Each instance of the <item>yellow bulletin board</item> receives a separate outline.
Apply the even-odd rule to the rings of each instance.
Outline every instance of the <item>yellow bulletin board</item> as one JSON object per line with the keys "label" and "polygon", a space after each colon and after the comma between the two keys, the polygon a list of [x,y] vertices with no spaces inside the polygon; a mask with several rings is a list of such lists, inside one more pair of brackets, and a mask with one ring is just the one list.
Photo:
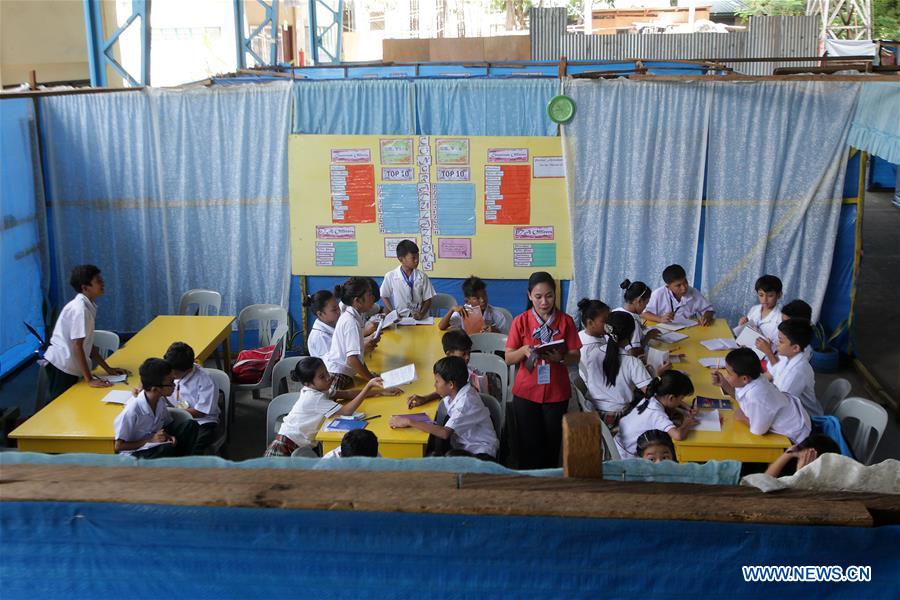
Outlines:
{"label": "yellow bulletin board", "polygon": [[396,245],[404,239],[414,240],[420,249],[420,268],[433,277],[463,278],[473,274],[486,278],[521,279],[538,270],[548,271],[559,279],[571,279],[572,269],[569,215],[560,137],[369,136],[290,135],[289,148],[292,273],[300,275],[380,275],[397,266]]}

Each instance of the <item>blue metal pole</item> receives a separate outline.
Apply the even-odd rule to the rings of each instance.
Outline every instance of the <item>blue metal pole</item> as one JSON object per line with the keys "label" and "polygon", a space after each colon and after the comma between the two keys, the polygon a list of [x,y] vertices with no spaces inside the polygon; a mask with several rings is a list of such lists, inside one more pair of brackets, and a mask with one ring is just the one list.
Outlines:
{"label": "blue metal pole", "polygon": [[150,86],[151,33],[150,20],[151,0],[133,0],[132,5],[133,14],[139,14],[141,19],[141,85]]}
{"label": "blue metal pole", "polygon": [[278,22],[278,0],[271,0],[271,7],[269,12],[269,16],[271,20],[271,34],[272,38],[270,56],[271,60],[270,65],[278,65],[277,46],[280,28]]}
{"label": "blue metal pole", "polygon": [[85,27],[89,67],[92,87],[105,87],[107,83],[105,64],[102,48],[104,44],[103,23],[99,0],[83,0],[85,20]]}
{"label": "blue metal pole", "polygon": [[243,0],[233,0],[235,27],[236,57],[236,69],[244,69],[246,66],[244,49],[245,41],[243,32],[244,20],[244,9]]}
{"label": "blue metal pole", "polygon": [[317,26],[317,0],[309,0],[308,4],[309,8],[309,20],[308,18],[310,35],[310,56],[311,64],[315,65],[319,63],[318,58],[318,43],[319,45]]}

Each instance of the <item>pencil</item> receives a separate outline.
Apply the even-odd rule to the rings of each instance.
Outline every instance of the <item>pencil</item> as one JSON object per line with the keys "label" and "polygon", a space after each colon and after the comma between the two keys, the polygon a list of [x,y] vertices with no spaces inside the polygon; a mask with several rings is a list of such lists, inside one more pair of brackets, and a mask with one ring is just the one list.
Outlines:
{"label": "pencil", "polygon": [[381,415],[371,415],[373,416],[368,416],[362,419],[362,420],[366,421],[373,420],[373,419],[381,417]]}

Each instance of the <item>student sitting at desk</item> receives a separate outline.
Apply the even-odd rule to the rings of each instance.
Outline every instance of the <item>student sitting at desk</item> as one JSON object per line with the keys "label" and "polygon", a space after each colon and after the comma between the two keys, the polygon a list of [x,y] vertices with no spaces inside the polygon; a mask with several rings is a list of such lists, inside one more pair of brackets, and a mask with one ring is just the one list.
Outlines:
{"label": "student sitting at desk", "polygon": [[366,429],[355,429],[345,433],[341,441],[341,445],[326,453],[322,459],[339,458],[364,457],[376,457],[380,456],[378,452],[378,440],[376,435],[372,432]]}
{"label": "student sitting at desk", "polygon": [[771,432],[787,436],[793,444],[803,440],[811,433],[811,419],[797,397],[782,392],[761,375],[761,366],[757,355],[749,348],[739,348],[729,352],[726,357],[726,369],[724,373],[716,369],[712,374],[712,383],[720,387],[724,393],[736,399],[738,404],[734,407],[734,419],[749,426],[751,433],[761,435]]}
{"label": "student sitting at desk", "polygon": [[815,394],[815,374],[804,351],[813,338],[813,328],[807,319],[793,318],[781,322],[777,329],[776,347],[777,355],[763,339],[757,339],[756,347],[765,354],[768,361],[768,371],[776,387],[781,391],[799,398],[804,408],[810,416],[822,416],[824,411]]}
{"label": "student sitting at desk", "polygon": [[194,363],[195,357],[193,349],[187,343],[175,342],[167,350],[164,358],[172,367],[172,372],[176,385],[174,397],[170,398],[173,405],[189,412],[199,426],[195,454],[203,454],[215,437],[220,412],[219,407],[219,393],[212,379],[204,368]]}
{"label": "student sitting at desk", "polygon": [[[439,324],[439,329],[444,330],[451,328],[463,328],[465,321],[474,310],[477,315],[480,311],[482,322],[481,331],[507,334],[509,330],[509,325],[504,314],[494,309],[489,303],[485,281],[473,275],[463,281],[462,288],[464,299],[464,306],[455,306],[444,315]],[[467,331],[472,332],[472,328],[465,324]]]}
{"label": "student sitting at desk", "polygon": [[705,326],[711,325],[714,320],[714,310],[710,302],[696,289],[688,285],[686,272],[680,265],[674,264],[665,268],[662,275],[665,285],[653,291],[648,304],[642,316],[646,319],[663,323],[667,323],[680,318],[692,319],[697,317],[700,325]]}
{"label": "student sitting at desk", "polygon": [[175,387],[172,367],[165,359],[149,358],[142,363],[139,369],[142,389],[137,395],[130,398],[121,412],[114,420],[115,443],[114,448],[117,453],[130,454],[138,458],[155,458],[188,455],[194,453],[199,427],[196,421],[189,419],[175,421],[168,411],[168,404],[166,396],[173,393]]}
{"label": "student sitting at desk", "polygon": [[402,414],[391,417],[390,424],[391,428],[401,428],[412,427],[444,440],[449,440],[451,449],[446,456],[473,456],[482,460],[496,460],[499,443],[491,419],[490,412],[483,402],[480,396],[469,383],[469,372],[465,362],[461,357],[447,356],[437,361],[434,366],[435,393],[441,396],[449,418],[443,426],[427,421],[415,421]]}
{"label": "student sitting at desk", "polygon": [[650,340],[657,338],[660,334],[659,329],[649,329],[643,325],[641,315],[648,305],[652,290],[644,283],[639,281],[632,282],[627,278],[619,285],[623,292],[624,301],[623,306],[613,310],[630,314],[635,321],[635,328],[630,345],[627,349],[635,356],[640,356],[644,354],[644,349]]}
{"label": "student sitting at desk", "polygon": [[[351,416],[366,397],[377,395],[382,392],[371,389],[384,383],[380,378],[371,378],[359,392],[353,392],[348,390],[335,392],[333,397],[329,396],[332,383],[332,378],[321,359],[314,357],[304,357],[299,360],[292,373],[292,379],[301,383],[303,387],[297,400],[284,420],[274,440],[267,449],[264,456],[290,456],[295,450],[302,449],[306,450],[310,457],[315,457],[316,434],[326,418],[334,416]],[[335,399],[347,400],[346,404],[339,404]]]}
{"label": "student sitting at desk", "polygon": [[364,356],[365,344],[363,332],[364,328],[364,314],[371,308],[375,301],[369,281],[362,277],[351,277],[343,284],[335,287],[335,294],[347,307],[338,319],[329,351],[323,358],[329,372],[334,376],[336,389],[347,389],[353,386],[353,378],[356,373],[368,381],[376,376],[365,365]]}
{"label": "student sitting at desk", "polygon": [[303,305],[315,315],[316,319],[313,324],[307,342],[307,348],[311,356],[322,358],[329,351],[335,328],[341,312],[339,308],[338,300],[331,291],[321,290],[303,299]]}
{"label": "student sitting at desk", "polygon": [[397,245],[396,252],[400,265],[395,269],[385,274],[380,290],[381,297],[386,310],[408,311],[414,319],[422,319],[428,314],[435,291],[427,275],[422,271],[418,269],[419,261],[419,248],[412,240],[403,240]]}
{"label": "student sitting at desk", "polygon": [[74,299],[65,305],[56,321],[48,347],[44,356],[47,361],[46,372],[48,379],[48,399],[52,400],[60,395],[77,382],[81,376],[92,387],[107,387],[112,385],[105,380],[95,377],[91,374],[91,360],[102,367],[109,375],[127,374],[126,370],[109,366],[93,344],[97,307],[96,300],[105,293],[105,285],[99,268],[93,265],[79,265],[71,271],[70,284],[77,294]]}
{"label": "student sitting at desk", "polygon": [[778,277],[771,275],[763,275],[755,282],[755,288],[759,302],[750,308],[747,315],[741,318],[738,323],[739,327],[748,324],[763,334],[773,347],[777,338],[778,326],[782,320],[781,310],[778,303],[782,295],[782,282]]}
{"label": "student sitting at desk", "polygon": [[[461,358],[466,362],[469,375],[469,382],[476,392],[488,393],[496,398],[502,398],[502,392],[499,377],[495,375],[490,379],[476,370],[468,367],[473,343],[471,337],[463,330],[455,329],[445,333],[442,337],[442,347],[446,356],[455,356]],[[411,408],[433,401],[439,400],[441,396],[436,392],[425,396],[415,395],[409,396],[408,405]]]}

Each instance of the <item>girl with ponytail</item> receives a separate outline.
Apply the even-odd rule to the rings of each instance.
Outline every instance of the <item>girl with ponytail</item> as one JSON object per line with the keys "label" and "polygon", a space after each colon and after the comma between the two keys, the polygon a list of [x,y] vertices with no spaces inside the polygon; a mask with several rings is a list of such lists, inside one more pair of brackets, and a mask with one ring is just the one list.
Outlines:
{"label": "girl with ponytail", "polygon": [[340,313],[337,299],[331,291],[321,290],[309,296],[305,296],[302,305],[315,315],[316,319],[312,326],[307,342],[307,346],[310,356],[320,358],[326,355],[330,348],[331,342]]}
{"label": "girl with ponytail", "polygon": [[649,340],[654,339],[660,335],[659,330],[645,328],[642,322],[641,314],[647,307],[652,291],[645,283],[639,281],[633,282],[626,278],[619,286],[623,291],[624,301],[623,305],[614,311],[619,312],[624,312],[631,315],[635,322],[635,327],[628,349],[634,356],[641,356]]}
{"label": "girl with ponytail", "polygon": [[637,443],[642,434],[649,430],[657,430],[665,432],[674,440],[684,440],[690,429],[697,425],[696,409],[687,410],[680,425],[676,426],[671,415],[683,408],[683,400],[694,393],[694,387],[688,376],[678,371],[668,370],[659,377],[655,378],[647,385],[645,398],[631,402],[625,414],[619,421],[619,429],[615,437],[615,442],[622,458],[630,458],[637,457]]}

